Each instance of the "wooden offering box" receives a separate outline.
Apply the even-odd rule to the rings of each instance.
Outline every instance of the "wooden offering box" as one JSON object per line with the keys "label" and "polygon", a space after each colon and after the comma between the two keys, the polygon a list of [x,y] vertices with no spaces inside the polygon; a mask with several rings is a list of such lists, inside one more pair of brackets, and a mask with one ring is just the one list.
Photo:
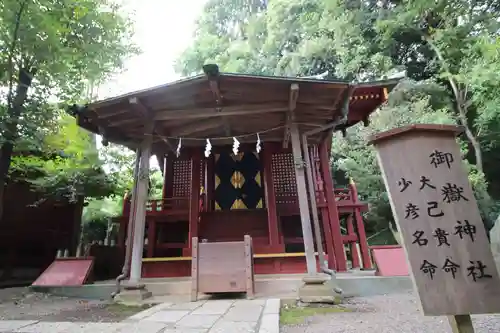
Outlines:
{"label": "wooden offering box", "polygon": [[226,242],[198,242],[198,238],[194,237],[192,241],[192,300],[196,302],[198,293],[215,293],[246,292],[248,298],[253,297],[254,291],[254,284],[252,240],[250,236],[246,235],[244,241]]}

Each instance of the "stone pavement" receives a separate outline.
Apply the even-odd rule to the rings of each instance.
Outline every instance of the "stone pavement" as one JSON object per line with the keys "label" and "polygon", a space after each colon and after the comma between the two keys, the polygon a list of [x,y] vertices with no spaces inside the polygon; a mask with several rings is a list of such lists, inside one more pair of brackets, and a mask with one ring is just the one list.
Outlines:
{"label": "stone pavement", "polygon": [[279,333],[279,319],[280,299],[259,300],[217,300],[176,303],[163,303],[136,314],[119,323],[48,322],[15,320],[11,321],[0,321],[0,333],[112,333]]}

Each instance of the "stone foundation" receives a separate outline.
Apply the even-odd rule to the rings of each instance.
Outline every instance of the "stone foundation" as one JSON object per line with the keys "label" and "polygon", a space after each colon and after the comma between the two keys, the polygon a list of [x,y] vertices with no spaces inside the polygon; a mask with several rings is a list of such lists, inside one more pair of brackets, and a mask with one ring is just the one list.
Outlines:
{"label": "stone foundation", "polygon": [[122,290],[119,294],[115,296],[114,300],[118,303],[133,305],[134,304],[140,304],[146,299],[152,297],[152,293],[145,288],[147,287],[143,284],[125,284]]}
{"label": "stone foundation", "polygon": [[314,276],[307,276],[303,278],[303,285],[299,288],[298,293],[298,297],[300,302],[307,303],[324,303],[337,304],[341,302],[342,298],[342,293],[336,282],[336,280],[334,277],[330,278],[326,276],[322,275],[318,275]]}

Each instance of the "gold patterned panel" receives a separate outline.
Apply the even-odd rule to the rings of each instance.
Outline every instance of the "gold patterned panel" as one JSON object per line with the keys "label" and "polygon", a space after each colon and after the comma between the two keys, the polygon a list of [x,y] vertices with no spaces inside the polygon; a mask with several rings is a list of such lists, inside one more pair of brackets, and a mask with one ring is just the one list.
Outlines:
{"label": "gold patterned panel", "polygon": [[216,173],[215,176],[215,189],[217,189],[220,184],[220,179],[218,175]]}
{"label": "gold patterned panel", "polygon": [[260,171],[256,174],[255,179],[256,183],[260,186],[262,186],[261,183],[261,176]]}
{"label": "gold patterned panel", "polygon": [[235,189],[242,188],[243,185],[245,181],[245,179],[242,173],[238,171],[235,171],[232,176],[231,179],[231,183]]}
{"label": "gold patterned panel", "polygon": [[215,210],[221,210],[221,208],[219,204],[218,205],[217,201],[215,201]]}
{"label": "gold patterned panel", "polygon": [[262,199],[260,199],[256,207],[258,209],[263,208],[263,203]]}
{"label": "gold patterned panel", "polygon": [[231,207],[231,210],[238,209],[247,209],[246,205],[245,205],[241,199],[237,199],[237,201],[236,199]]}

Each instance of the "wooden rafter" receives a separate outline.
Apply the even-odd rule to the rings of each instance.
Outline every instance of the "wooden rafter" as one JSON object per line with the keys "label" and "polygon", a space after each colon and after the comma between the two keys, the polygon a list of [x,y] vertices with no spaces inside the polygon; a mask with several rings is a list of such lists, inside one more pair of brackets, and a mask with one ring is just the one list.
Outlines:
{"label": "wooden rafter", "polygon": [[[334,122],[337,116],[337,110],[341,107],[342,116],[348,117],[349,109],[352,95],[353,95],[355,88],[354,86],[350,86],[344,93],[339,93],[335,99],[333,105],[333,109],[332,122]],[[321,140],[325,140],[324,139],[333,132],[327,131],[322,136]],[[343,138],[346,136],[346,132],[345,127],[342,131]]]}
{"label": "wooden rafter", "polygon": [[[122,119],[111,122],[109,122],[109,127],[117,127],[130,124],[137,123],[138,119],[134,118],[129,118],[125,119]],[[101,119],[103,118],[98,118]]]}
{"label": "wooden rafter", "polygon": [[222,124],[220,119],[215,118],[215,119],[206,120],[202,120],[190,123],[184,126],[176,128],[176,129],[171,131],[171,136],[176,137],[180,137],[187,136],[193,133],[200,132],[215,128],[221,126]]}
{"label": "wooden rafter", "polygon": [[[203,140],[189,140],[189,138],[224,137],[231,141],[232,136],[263,131],[276,126],[280,129],[271,135],[261,133],[261,137],[266,137],[290,145],[289,129],[284,130],[285,125],[293,123],[308,132],[342,119],[342,123],[337,129],[346,128],[362,121],[368,123],[367,115],[383,102],[383,88],[391,89],[398,81],[391,81],[351,84],[344,82],[295,78],[290,79],[219,73],[219,69],[215,64],[203,67],[205,74],[193,78],[151,89],[115,97],[89,105],[78,113],[68,110],[73,116],[80,116],[79,125],[95,133],[103,134],[105,139],[115,143],[128,142],[127,146],[136,145],[144,139],[146,119],[155,121],[154,141],[166,151],[177,145],[176,139],[178,134],[187,139],[186,144],[192,146],[202,146]],[[344,94],[350,88],[356,88],[356,94],[349,97],[351,106],[356,105],[347,122],[343,122],[346,118],[342,107]],[[318,140],[326,134],[323,130],[314,134],[309,140]],[[294,88],[300,84],[300,100]],[[217,143],[226,141],[216,139]],[[237,137],[240,142],[245,138]],[[244,121],[235,121],[243,117]],[[288,132],[284,139],[284,131]],[[201,125],[200,121],[208,122]],[[203,131],[197,130],[207,128]]]}
{"label": "wooden rafter", "polygon": [[288,148],[290,137],[290,131],[291,125],[295,120],[295,111],[299,94],[299,86],[296,82],[290,85],[289,102],[288,109],[286,115],[286,122],[283,141],[283,148]]}
{"label": "wooden rafter", "polygon": [[[216,78],[209,78],[209,86],[211,91],[212,91],[216,104],[216,112],[220,113],[222,109],[223,105],[223,97],[220,91],[219,82]],[[222,122],[224,129],[225,135],[230,137],[231,133],[231,128],[227,117],[222,117]]]}
{"label": "wooden rafter", "polygon": [[[139,112],[143,118],[145,122],[149,121],[153,121],[154,124],[154,119],[152,119],[152,115],[151,113],[145,105],[136,97],[132,97],[130,98],[129,99],[129,103],[133,109]],[[168,147],[174,153],[175,149],[168,139],[167,139],[165,134],[160,130],[156,128],[152,127],[154,128],[154,133],[158,135],[161,139]]]}
{"label": "wooden rafter", "polygon": [[231,116],[254,115],[266,113],[282,112],[288,109],[287,108],[286,104],[274,103],[272,104],[255,104],[221,107],[219,112],[214,108],[205,108],[186,110],[171,110],[157,111],[154,116],[154,119],[158,121],[185,119],[199,119],[216,117]]}
{"label": "wooden rafter", "polygon": [[111,111],[109,111],[103,114],[99,114],[98,117],[100,119],[104,119],[112,117],[123,114],[125,114],[129,111],[125,109],[121,109],[121,110],[109,112]]}
{"label": "wooden rafter", "polygon": [[[220,90],[219,77],[219,70],[217,65],[205,65],[203,69],[208,80],[209,86],[215,100],[216,107],[215,110],[218,114],[221,112],[223,105],[223,98],[222,94]],[[222,123],[226,137],[231,135],[231,129],[230,124],[226,116],[222,118]]]}

